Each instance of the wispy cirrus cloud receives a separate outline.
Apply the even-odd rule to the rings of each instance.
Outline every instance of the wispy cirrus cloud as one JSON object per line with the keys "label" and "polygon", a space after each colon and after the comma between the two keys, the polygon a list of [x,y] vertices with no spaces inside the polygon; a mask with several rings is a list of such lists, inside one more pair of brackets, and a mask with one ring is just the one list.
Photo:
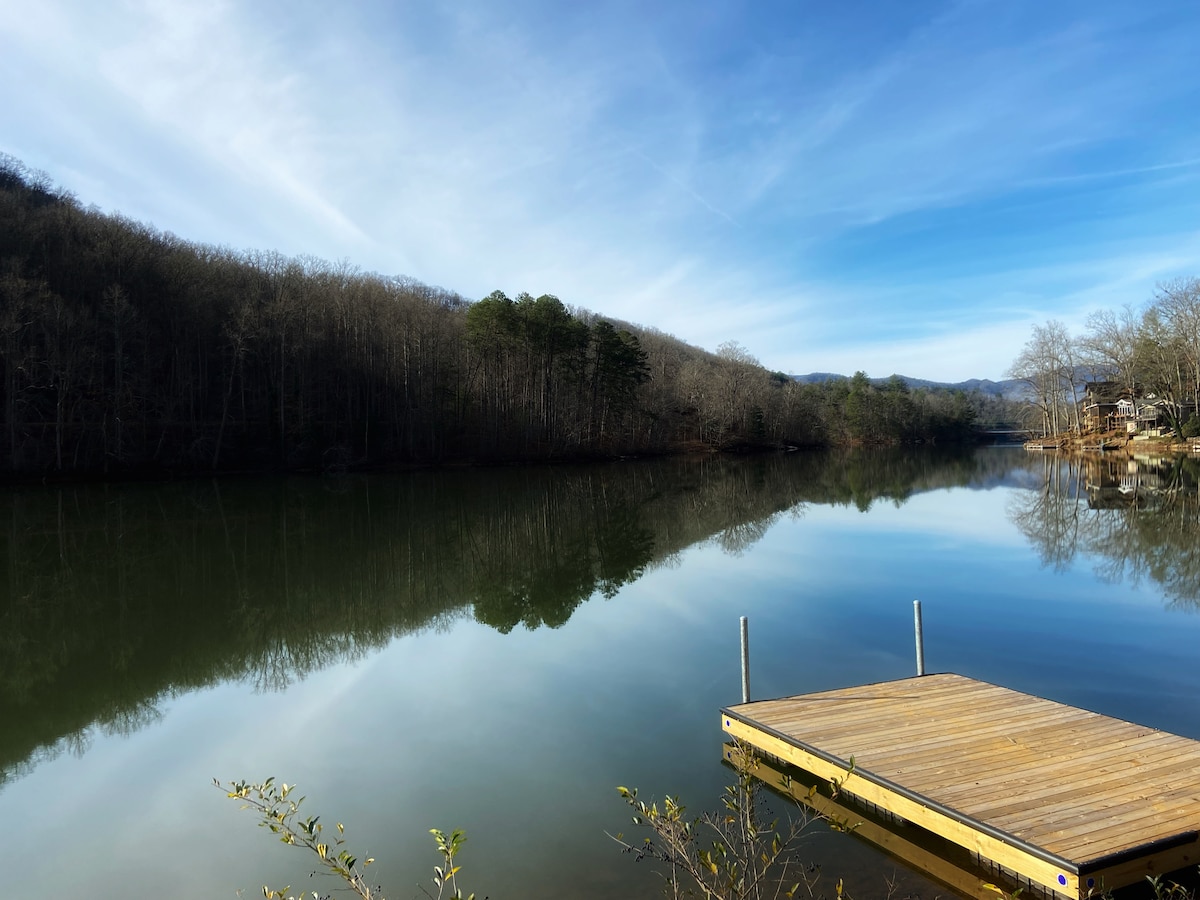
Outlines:
{"label": "wispy cirrus cloud", "polygon": [[478,297],[493,289],[551,291],[569,302],[661,329],[707,347],[738,339],[771,367],[799,371],[860,368],[936,378],[999,377],[1038,317],[1080,321],[1095,303],[1141,301],[1162,278],[1200,272],[1195,223],[1200,212],[1200,80],[1191,61],[1200,12],[1189,7],[1133,8],[1119,2],[1063,3],[917,0],[906,4],[666,3],[643,9],[612,1],[571,8],[539,0],[433,5],[207,2],[135,0],[100,7],[77,0],[47,0],[27,9],[0,1],[0,148],[45,169],[83,198],[197,240],[349,260],[366,268],[409,275]]}

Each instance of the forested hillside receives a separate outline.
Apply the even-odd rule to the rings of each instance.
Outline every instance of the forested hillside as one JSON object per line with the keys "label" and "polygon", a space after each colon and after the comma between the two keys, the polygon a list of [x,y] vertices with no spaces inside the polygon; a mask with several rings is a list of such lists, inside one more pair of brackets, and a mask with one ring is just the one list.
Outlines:
{"label": "forested hillside", "polygon": [[552,295],[508,297],[499,291],[473,304],[452,291],[313,259],[195,244],[128,219],[91,209],[9,156],[0,161],[0,471],[21,474],[116,474],[274,469],[321,469],[417,463],[551,459],[721,449],[964,438],[976,413],[966,394],[871,385],[864,376],[840,384],[804,385],[764,368],[737,343],[712,354],[660,333],[568,306]]}

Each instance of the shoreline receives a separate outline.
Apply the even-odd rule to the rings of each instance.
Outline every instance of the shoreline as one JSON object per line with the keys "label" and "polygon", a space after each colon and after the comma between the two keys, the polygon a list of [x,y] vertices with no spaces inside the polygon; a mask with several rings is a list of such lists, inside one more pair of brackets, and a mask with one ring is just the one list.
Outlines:
{"label": "shoreline", "polygon": [[[1145,455],[1172,456],[1187,456],[1200,454],[1200,439],[1177,439],[1173,437],[1134,436],[1110,434],[1080,436],[1072,434],[1064,434],[1026,441],[1023,446],[1031,450],[1054,450],[1107,455],[1115,454],[1129,458]],[[1055,446],[1035,446],[1039,444]]]}

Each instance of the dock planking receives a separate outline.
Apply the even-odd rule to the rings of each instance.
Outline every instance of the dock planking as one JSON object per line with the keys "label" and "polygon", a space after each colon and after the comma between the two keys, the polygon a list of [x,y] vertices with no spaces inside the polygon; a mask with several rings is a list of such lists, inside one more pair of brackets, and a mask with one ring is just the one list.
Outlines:
{"label": "dock planking", "polygon": [[721,710],[724,730],[755,748],[821,778],[841,780],[841,789],[927,830],[1039,886],[1070,897],[1085,897],[1103,888],[1115,888],[1200,862],[1200,742],[955,674],[940,674],[737,705]]}

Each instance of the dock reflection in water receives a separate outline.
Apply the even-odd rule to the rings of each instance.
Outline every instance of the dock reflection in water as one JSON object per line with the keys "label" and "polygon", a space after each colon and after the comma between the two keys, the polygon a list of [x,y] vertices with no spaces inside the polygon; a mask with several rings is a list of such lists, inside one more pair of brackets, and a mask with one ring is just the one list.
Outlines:
{"label": "dock reflection in water", "polygon": [[[964,897],[991,900],[1000,895],[996,888],[1006,893],[1017,891],[1041,893],[1041,889],[1025,880],[1015,878],[962,847],[907,822],[874,805],[847,794],[835,792],[829,782],[799,768],[765,756],[758,756],[753,764],[753,774],[775,793],[797,803],[829,823],[835,828],[886,853],[898,863],[953,890]],[[726,744],[722,761],[731,769],[737,766],[740,755],[736,745]]]}

